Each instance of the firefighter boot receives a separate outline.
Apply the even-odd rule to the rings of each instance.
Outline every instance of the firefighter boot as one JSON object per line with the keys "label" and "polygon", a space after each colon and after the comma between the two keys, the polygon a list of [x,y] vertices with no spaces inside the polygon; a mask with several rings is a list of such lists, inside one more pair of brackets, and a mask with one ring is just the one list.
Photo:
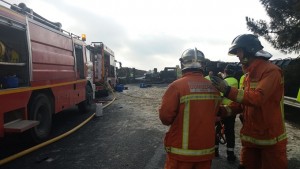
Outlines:
{"label": "firefighter boot", "polygon": [[235,154],[234,156],[234,151],[227,151],[227,161],[230,162],[235,162],[236,158]]}

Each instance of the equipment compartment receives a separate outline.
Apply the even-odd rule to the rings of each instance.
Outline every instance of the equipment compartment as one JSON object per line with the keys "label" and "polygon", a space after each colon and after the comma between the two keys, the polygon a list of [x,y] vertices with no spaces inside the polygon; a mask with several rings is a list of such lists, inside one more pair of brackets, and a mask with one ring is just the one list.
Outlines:
{"label": "equipment compartment", "polygon": [[26,29],[25,25],[19,24],[15,22],[9,20],[5,18],[0,18],[0,31],[1,29],[0,36],[0,89],[12,88],[28,86],[29,84],[29,71],[28,67],[29,59],[27,42],[26,33]]}

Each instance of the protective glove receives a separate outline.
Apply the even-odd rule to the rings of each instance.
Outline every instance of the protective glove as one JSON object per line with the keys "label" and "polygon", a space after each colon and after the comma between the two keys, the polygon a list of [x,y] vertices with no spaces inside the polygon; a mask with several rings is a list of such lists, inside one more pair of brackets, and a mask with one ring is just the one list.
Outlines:
{"label": "protective glove", "polygon": [[226,81],[216,76],[210,76],[211,81],[212,83],[217,89],[218,90],[223,93],[225,97],[227,96],[230,90],[230,86],[228,85]]}

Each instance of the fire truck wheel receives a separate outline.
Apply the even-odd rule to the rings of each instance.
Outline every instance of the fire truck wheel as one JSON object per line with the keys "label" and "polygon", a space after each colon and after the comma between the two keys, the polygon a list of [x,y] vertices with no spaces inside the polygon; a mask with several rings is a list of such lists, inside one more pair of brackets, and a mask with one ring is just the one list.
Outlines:
{"label": "fire truck wheel", "polygon": [[51,129],[52,121],[52,111],[51,102],[48,97],[44,94],[37,94],[32,100],[30,104],[29,111],[29,119],[31,120],[35,120],[40,122],[39,125],[38,125],[30,130],[31,138],[37,143],[45,140],[49,135]]}
{"label": "fire truck wheel", "polygon": [[93,103],[93,91],[91,87],[92,86],[87,85],[86,88],[86,100],[78,104],[79,111],[83,113],[88,113],[86,112],[90,111],[91,107]]}

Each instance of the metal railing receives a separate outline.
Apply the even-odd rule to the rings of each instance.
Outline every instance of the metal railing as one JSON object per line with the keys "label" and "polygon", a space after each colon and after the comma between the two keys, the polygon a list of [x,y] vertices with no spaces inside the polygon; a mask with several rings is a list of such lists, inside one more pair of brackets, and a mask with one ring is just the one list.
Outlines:
{"label": "metal railing", "polygon": [[297,101],[296,98],[285,96],[284,97],[284,104],[287,105],[298,108],[300,108],[300,102]]}

